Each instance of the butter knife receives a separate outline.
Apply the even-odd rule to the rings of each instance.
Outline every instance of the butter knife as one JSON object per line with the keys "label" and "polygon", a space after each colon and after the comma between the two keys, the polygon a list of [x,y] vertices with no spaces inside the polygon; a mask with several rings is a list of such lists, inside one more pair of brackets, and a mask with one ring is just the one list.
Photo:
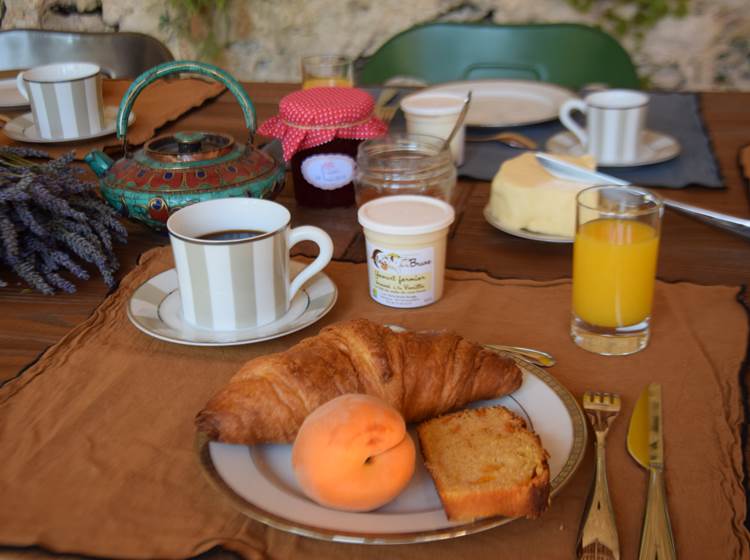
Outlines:
{"label": "butter knife", "polygon": [[627,448],[632,457],[643,467],[649,469],[649,483],[638,560],[676,560],[676,554],[669,516],[663,475],[664,465],[662,418],[662,385],[652,383],[642,392],[634,408],[629,425],[627,437]]}
{"label": "butter knife", "polygon": [[[574,181],[627,186],[631,183],[610,175],[591,170],[560,159],[545,153],[535,152],[536,160],[552,175],[561,178]],[[680,202],[661,196],[665,206],[684,213],[708,223],[744,237],[750,238],[750,220],[706,209]]]}

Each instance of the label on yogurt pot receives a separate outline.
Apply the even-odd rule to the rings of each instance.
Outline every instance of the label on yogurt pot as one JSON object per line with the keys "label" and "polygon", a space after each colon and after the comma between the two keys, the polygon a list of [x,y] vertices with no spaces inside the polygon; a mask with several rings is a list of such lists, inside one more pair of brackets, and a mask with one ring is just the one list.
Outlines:
{"label": "label on yogurt pot", "polygon": [[325,190],[334,190],[343,187],[348,184],[353,180],[356,163],[352,157],[344,154],[316,154],[305,159],[301,165],[301,172],[304,178],[307,182],[315,187]]}
{"label": "label on yogurt pot", "polygon": [[376,301],[384,305],[401,308],[408,308],[424,306],[434,302],[434,250],[432,246],[416,249],[392,249],[366,241],[370,295]]}

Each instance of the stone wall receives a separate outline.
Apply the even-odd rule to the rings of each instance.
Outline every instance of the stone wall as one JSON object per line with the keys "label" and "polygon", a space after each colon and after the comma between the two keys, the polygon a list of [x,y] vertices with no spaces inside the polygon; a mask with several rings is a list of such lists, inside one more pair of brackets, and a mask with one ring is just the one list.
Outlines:
{"label": "stone wall", "polygon": [[[572,21],[611,26],[611,9],[620,10],[622,18],[627,19],[634,5],[615,0],[595,0],[587,12],[575,10],[568,0],[274,0],[227,0],[227,11],[193,15],[178,7],[187,3],[174,0],[1,0],[1,28],[33,28],[100,31],[108,30],[137,31],[153,35],[165,42],[177,58],[210,58],[243,80],[270,81],[295,81],[299,79],[298,61],[304,53],[337,52],[356,57],[370,54],[392,35],[416,23],[438,19],[458,21],[531,22]],[[632,29],[619,38],[636,62],[640,73],[652,87],[671,89],[750,89],[750,10],[747,0],[688,0],[687,14],[681,17],[668,16],[641,33]]]}

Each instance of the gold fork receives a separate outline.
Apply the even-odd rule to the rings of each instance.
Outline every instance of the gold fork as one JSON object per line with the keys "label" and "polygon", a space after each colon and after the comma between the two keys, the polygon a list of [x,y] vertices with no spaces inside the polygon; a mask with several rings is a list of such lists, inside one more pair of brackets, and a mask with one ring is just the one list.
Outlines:
{"label": "gold fork", "polygon": [[606,438],[611,425],[621,410],[621,400],[619,395],[612,393],[587,391],[583,397],[583,408],[596,435],[596,469],[594,483],[582,520],[578,538],[577,551],[579,560],[620,560],[619,542],[614,513],[609,494],[606,470]]}

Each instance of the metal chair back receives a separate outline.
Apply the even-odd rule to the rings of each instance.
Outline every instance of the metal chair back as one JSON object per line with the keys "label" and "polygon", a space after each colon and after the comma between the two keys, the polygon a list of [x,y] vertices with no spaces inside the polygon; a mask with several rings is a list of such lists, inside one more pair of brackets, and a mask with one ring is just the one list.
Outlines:
{"label": "metal chair back", "polygon": [[155,65],[175,59],[168,48],[158,40],[148,35],[129,32],[87,33],[38,30],[15,29],[0,31],[0,71],[5,70],[25,69],[49,63],[79,61],[98,63],[104,73],[112,78],[134,78]]}

